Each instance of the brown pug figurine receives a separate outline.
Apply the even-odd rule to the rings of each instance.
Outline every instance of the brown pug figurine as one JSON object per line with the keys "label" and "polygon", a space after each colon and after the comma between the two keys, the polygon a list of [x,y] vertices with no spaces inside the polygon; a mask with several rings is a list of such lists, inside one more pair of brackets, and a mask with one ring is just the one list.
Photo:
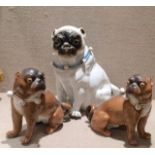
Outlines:
{"label": "brown pug figurine", "polygon": [[32,68],[27,68],[22,71],[22,73],[17,72],[16,75],[13,90],[13,94],[11,98],[12,108],[12,110],[13,130],[8,132],[7,135],[8,138],[12,138],[17,137],[21,130],[22,126],[22,118],[24,115],[27,125],[27,129],[25,135],[22,140],[22,144],[25,145],[29,143],[31,139],[36,123],[37,122],[43,122],[47,123],[46,133],[52,133],[55,131],[62,125],[63,121],[64,114],[62,106],[64,106],[64,108],[68,108],[65,103],[62,105],[57,101],[55,97],[50,91],[46,91],[45,88],[45,81],[44,74],[39,71],[39,70]]}
{"label": "brown pug figurine", "polygon": [[140,137],[145,139],[149,139],[151,138],[151,134],[145,131],[145,127],[149,114],[151,110],[152,90],[153,83],[151,79],[152,78],[145,77],[147,78],[144,78],[139,75],[134,75],[134,76],[130,78],[127,84],[126,93],[126,97],[122,96],[116,96],[105,102],[97,107],[93,105],[88,107],[86,112],[87,116],[90,121],[91,128],[96,132],[102,135],[106,136],[110,136],[111,132],[107,128],[109,124],[118,125],[125,125],[127,128],[127,135],[128,143],[131,145],[138,145],[138,143],[136,137],[136,133],[135,129],[137,125],[137,130]]}

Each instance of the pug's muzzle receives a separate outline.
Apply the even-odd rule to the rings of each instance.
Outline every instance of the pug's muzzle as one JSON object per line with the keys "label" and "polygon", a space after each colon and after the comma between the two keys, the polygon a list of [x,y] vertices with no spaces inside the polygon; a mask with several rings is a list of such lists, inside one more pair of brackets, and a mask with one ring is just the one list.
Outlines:
{"label": "pug's muzzle", "polygon": [[77,51],[75,47],[66,42],[66,43],[63,44],[58,50],[59,55],[65,55],[69,56],[74,55],[72,56],[76,55]]}
{"label": "pug's muzzle", "polygon": [[45,90],[45,87],[46,89],[44,82],[40,79],[38,78],[37,77],[31,85],[31,89],[36,90]]}

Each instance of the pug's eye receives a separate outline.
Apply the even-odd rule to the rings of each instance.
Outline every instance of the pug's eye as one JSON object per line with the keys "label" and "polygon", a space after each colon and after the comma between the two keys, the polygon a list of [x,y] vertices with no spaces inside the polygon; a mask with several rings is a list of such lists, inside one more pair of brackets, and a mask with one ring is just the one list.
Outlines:
{"label": "pug's eye", "polygon": [[140,85],[141,88],[144,88],[146,84],[143,82],[141,82]]}
{"label": "pug's eye", "polygon": [[28,84],[32,83],[33,79],[31,78],[27,78],[26,80]]}
{"label": "pug's eye", "polygon": [[54,46],[56,47],[60,47],[58,46],[62,45],[62,39],[60,38],[55,38],[54,41]]}
{"label": "pug's eye", "polygon": [[73,39],[72,43],[75,45],[79,45],[80,44],[80,40],[78,39]]}

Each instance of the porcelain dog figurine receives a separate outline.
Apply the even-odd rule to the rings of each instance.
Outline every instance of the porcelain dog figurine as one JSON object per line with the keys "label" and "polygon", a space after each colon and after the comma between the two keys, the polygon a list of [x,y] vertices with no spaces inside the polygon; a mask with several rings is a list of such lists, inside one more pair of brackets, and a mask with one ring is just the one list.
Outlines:
{"label": "porcelain dog figurine", "polygon": [[113,96],[121,93],[120,89],[113,85],[110,81],[106,73],[102,67],[95,61],[94,55],[91,48],[89,48],[85,42],[85,36],[86,36],[85,32],[82,28],[78,28],[73,26],[64,26],[54,30],[52,38],[53,38],[53,50],[54,48],[53,57],[53,61],[52,65],[55,71],[56,75],[57,97],[60,102],[68,102],[72,103],[71,117],[80,118],[81,114],[80,110],[83,109],[85,110],[88,105],[93,102],[99,104],[109,99]]}
{"label": "porcelain dog figurine", "polygon": [[27,68],[22,71],[22,73],[17,72],[15,78],[15,80],[13,88],[13,94],[11,98],[12,107],[12,111],[13,129],[7,133],[7,138],[12,138],[17,137],[21,130],[22,126],[22,117],[25,117],[27,127],[25,135],[22,140],[22,144],[24,145],[29,143],[33,134],[34,129],[36,124],[36,122],[42,122],[47,123],[46,133],[52,133],[55,131],[62,125],[63,121],[64,114],[62,106],[56,99],[54,95],[49,91],[45,89],[45,81],[44,74],[38,70],[34,68]]}
{"label": "porcelain dog figurine", "polygon": [[94,131],[102,135],[106,136],[110,136],[111,134],[110,130],[108,130],[108,126],[109,124],[120,125],[126,125],[127,129],[127,135],[128,143],[131,145],[138,145],[138,143],[136,137],[136,133],[135,129],[137,125],[137,130],[140,137],[146,139],[150,139],[151,135],[152,134],[145,132],[145,127],[149,114],[151,110],[152,90],[153,83],[151,79],[147,77],[145,78],[144,78],[139,75],[135,75],[129,79],[126,90],[126,98],[122,96],[116,96],[112,98],[103,104],[102,104],[97,107],[96,108],[93,104],[92,106],[88,106],[87,111],[87,117],[89,118],[91,127]]}

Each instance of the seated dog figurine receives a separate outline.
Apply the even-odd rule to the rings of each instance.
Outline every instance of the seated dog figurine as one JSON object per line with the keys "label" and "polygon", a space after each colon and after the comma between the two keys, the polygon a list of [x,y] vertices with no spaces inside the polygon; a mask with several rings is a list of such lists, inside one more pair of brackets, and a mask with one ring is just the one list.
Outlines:
{"label": "seated dog figurine", "polygon": [[21,130],[22,126],[22,117],[26,117],[25,118],[27,125],[27,127],[25,135],[22,140],[22,144],[25,145],[29,143],[31,139],[36,123],[36,122],[40,122],[40,121],[48,124],[47,126],[46,133],[52,133],[55,131],[62,125],[63,121],[64,114],[62,106],[67,107],[64,102],[64,104],[63,105],[58,102],[55,97],[50,91],[46,91],[45,88],[45,81],[44,74],[37,70],[38,69],[31,68],[27,68],[22,71],[22,73],[17,72],[16,75],[13,90],[13,94],[11,98],[12,106],[12,114],[13,126],[13,130],[8,132],[7,135],[8,138],[12,138],[17,137]]}
{"label": "seated dog figurine", "polygon": [[60,102],[68,102],[72,103],[71,117],[78,118],[82,117],[80,110],[84,110],[85,112],[87,106],[92,102],[99,104],[109,99],[113,96],[121,94],[124,90],[121,90],[110,82],[109,78],[104,70],[95,60],[95,58],[91,48],[88,47],[85,41],[86,34],[84,29],[71,26],[63,26],[54,30],[53,35],[53,60],[52,65],[54,69],[56,75],[57,97]]}
{"label": "seated dog figurine", "polygon": [[148,78],[143,78],[139,75],[134,75],[134,76],[130,78],[127,84],[126,93],[126,98],[122,96],[116,96],[112,98],[103,104],[102,104],[97,107],[93,106],[88,106],[87,111],[87,116],[90,121],[91,128],[96,132],[105,136],[110,136],[111,132],[107,128],[109,124],[118,125],[125,125],[127,128],[127,135],[128,143],[131,145],[138,145],[137,139],[136,138],[136,134],[135,129],[137,125],[137,130],[140,137],[146,139],[150,139],[151,135],[150,133],[145,132],[145,127],[149,114],[151,110],[152,90],[153,83],[151,79],[147,77]]}

